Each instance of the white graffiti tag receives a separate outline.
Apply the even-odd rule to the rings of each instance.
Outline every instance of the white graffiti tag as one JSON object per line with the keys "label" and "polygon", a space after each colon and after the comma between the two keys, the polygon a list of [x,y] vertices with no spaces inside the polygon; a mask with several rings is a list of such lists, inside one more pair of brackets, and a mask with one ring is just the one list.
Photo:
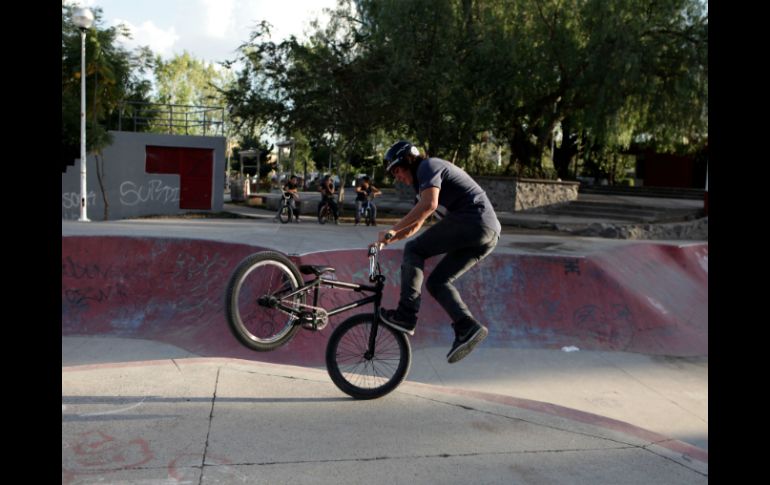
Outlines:
{"label": "white graffiti tag", "polygon": [[128,181],[122,183],[120,187],[121,203],[127,206],[133,206],[150,201],[154,201],[162,203],[179,202],[179,194],[180,188],[164,185],[162,180],[150,180],[147,188],[143,185],[137,186],[134,182]]}
{"label": "white graffiti tag", "polygon": [[[62,209],[76,209],[80,207],[80,193],[70,192],[72,193],[62,193]],[[87,206],[93,206],[95,203],[96,195],[94,191],[90,191],[87,195]]]}

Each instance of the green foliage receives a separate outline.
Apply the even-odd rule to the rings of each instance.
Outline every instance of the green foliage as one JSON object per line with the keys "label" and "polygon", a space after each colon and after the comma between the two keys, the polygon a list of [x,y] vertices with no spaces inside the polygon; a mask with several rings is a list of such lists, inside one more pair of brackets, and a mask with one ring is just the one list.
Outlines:
{"label": "green foliage", "polygon": [[204,106],[215,105],[221,102],[221,97],[216,88],[222,86],[224,79],[224,75],[215,69],[214,65],[197,59],[186,51],[182,54],[173,56],[169,61],[164,61],[160,56],[156,56],[154,69],[156,93],[154,100],[159,103]]}
{"label": "green foliage", "polygon": [[[474,173],[504,173],[523,176],[568,177],[577,159],[612,174],[622,164],[616,156],[644,137],[649,147],[669,151],[686,140],[690,151],[697,151],[707,139],[708,12],[701,0],[664,0],[657,2],[627,0],[340,0],[329,25],[302,44],[293,38],[278,45],[269,40],[269,25],[263,22],[238,52],[246,67],[226,94],[232,116],[241,122],[270,127],[279,133],[305,133],[318,163],[325,167],[330,155],[341,172],[375,166],[383,148],[399,138],[411,139],[432,155],[444,157]],[[503,164],[491,163],[484,139],[490,133],[507,152]],[[545,166],[556,127],[561,126],[563,139],[553,154],[553,168]],[[315,153],[323,146],[328,152],[320,160]]]}
{"label": "green foliage", "polygon": [[[168,133],[198,135],[211,134],[210,121],[222,121],[222,111],[214,108],[225,106],[226,100],[221,91],[233,82],[233,76],[227,67],[218,69],[212,64],[197,59],[186,51],[180,55],[176,55],[167,61],[156,55],[154,61],[155,94],[152,101],[163,106],[163,110],[157,113],[152,124],[154,131]],[[203,107],[211,108],[204,111]]]}

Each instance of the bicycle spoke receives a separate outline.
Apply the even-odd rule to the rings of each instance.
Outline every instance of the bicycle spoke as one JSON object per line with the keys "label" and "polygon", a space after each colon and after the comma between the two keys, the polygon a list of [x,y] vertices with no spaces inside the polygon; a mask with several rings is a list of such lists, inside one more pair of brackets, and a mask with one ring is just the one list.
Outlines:
{"label": "bicycle spoke", "polygon": [[358,388],[368,390],[373,390],[387,384],[398,371],[401,357],[399,344],[391,330],[380,326],[375,342],[375,353],[370,360],[365,358],[369,345],[369,341],[372,329],[372,323],[364,322],[348,329],[341,339],[337,344],[335,361],[344,379]]}
{"label": "bicycle spoke", "polygon": [[[278,264],[269,262],[262,262],[245,274],[238,288],[237,310],[241,325],[245,331],[253,338],[262,341],[269,342],[277,340],[291,330],[295,317],[288,315],[277,309],[264,307],[258,303],[259,298],[266,296],[273,296],[279,298],[281,294],[292,291],[297,287],[297,283],[288,271]],[[294,296],[287,303],[293,306],[300,301],[300,296]]]}

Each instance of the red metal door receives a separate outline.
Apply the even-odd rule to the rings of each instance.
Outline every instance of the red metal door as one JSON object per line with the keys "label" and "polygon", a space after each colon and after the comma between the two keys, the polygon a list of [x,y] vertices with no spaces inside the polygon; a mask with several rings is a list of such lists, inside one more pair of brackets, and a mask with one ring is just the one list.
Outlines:
{"label": "red metal door", "polygon": [[180,209],[195,209],[210,210],[213,184],[213,165],[214,160],[213,149],[178,147],[146,146],[146,173],[180,174]]}

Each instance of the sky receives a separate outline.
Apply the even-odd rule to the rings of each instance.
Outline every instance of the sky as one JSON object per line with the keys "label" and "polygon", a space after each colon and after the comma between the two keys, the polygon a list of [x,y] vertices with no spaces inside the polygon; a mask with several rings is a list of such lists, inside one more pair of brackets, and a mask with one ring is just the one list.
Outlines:
{"label": "sky", "polygon": [[304,32],[309,29],[310,21],[315,18],[322,19],[322,25],[327,17],[321,10],[336,6],[336,0],[62,0],[66,4],[103,8],[103,26],[110,27],[124,22],[130,29],[134,39],[121,39],[124,46],[130,50],[140,45],[146,45],[166,60],[186,50],[195,58],[213,63],[235,59],[237,47],[247,41],[255,25],[263,19],[272,24],[271,34],[273,40],[277,42],[293,34],[299,38],[305,38]]}

